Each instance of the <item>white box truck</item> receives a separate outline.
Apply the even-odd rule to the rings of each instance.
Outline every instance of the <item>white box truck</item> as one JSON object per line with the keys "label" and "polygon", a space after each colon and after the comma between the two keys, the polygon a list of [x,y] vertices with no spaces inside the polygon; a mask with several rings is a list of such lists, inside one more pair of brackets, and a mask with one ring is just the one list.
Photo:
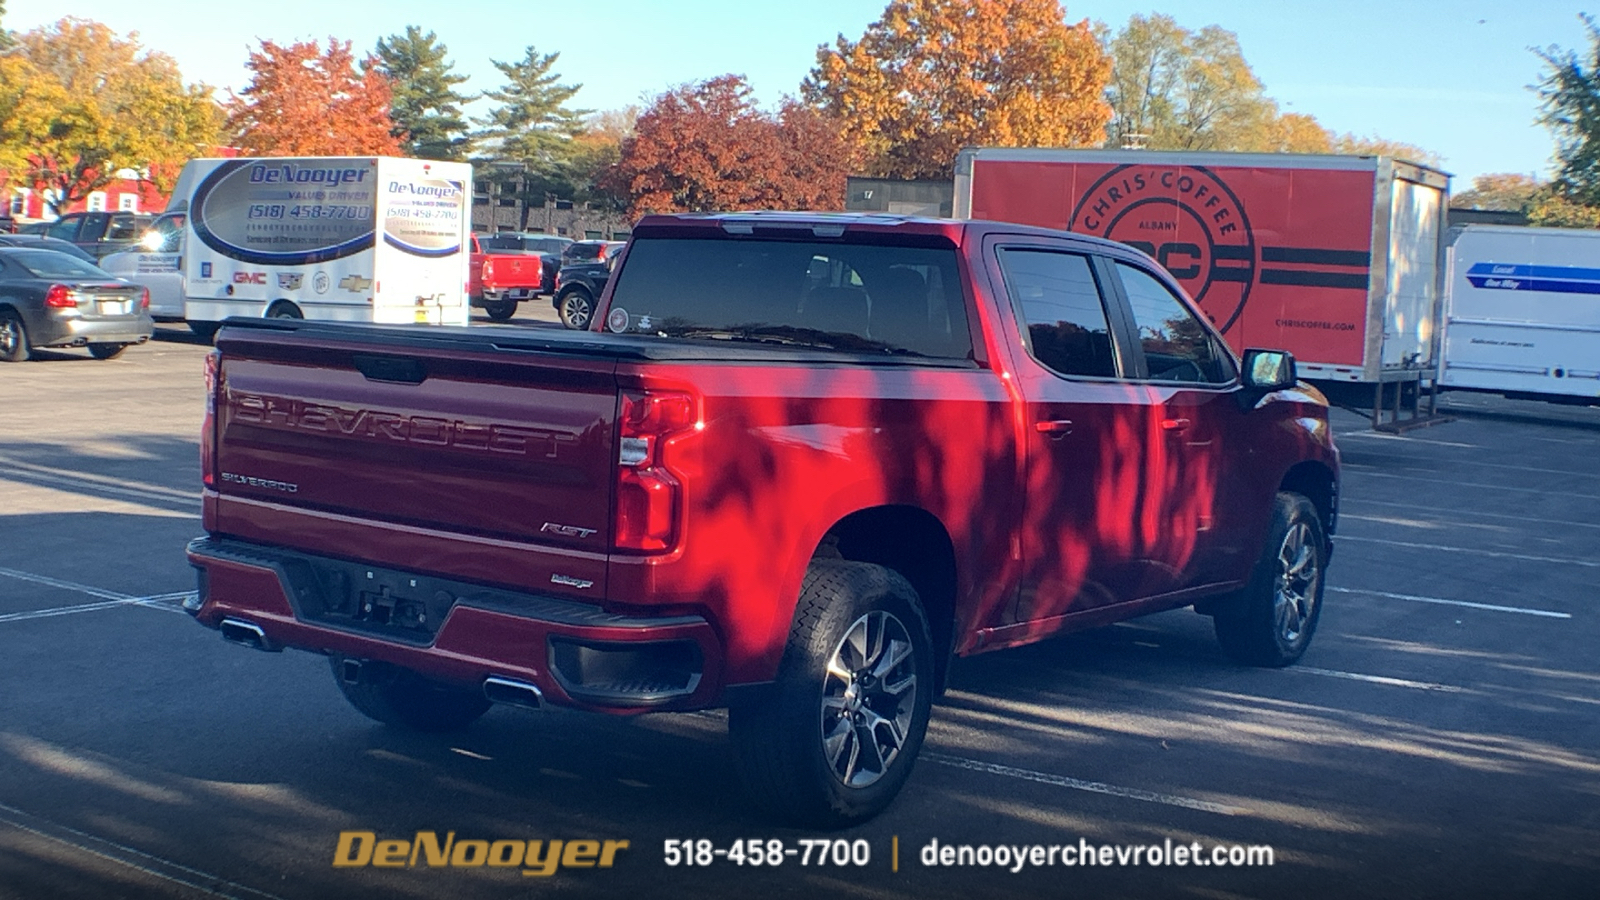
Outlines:
{"label": "white box truck", "polygon": [[1452,230],[1446,263],[1448,279],[1443,354],[1439,383],[1442,388],[1485,391],[1521,398],[1600,404],[1600,231],[1570,229],[1471,225]]}
{"label": "white box truck", "polygon": [[281,317],[386,323],[468,324],[467,284],[469,259],[471,165],[463,163],[384,157],[251,158],[192,160],[181,173],[165,213],[155,223],[143,248],[108,256],[102,265],[109,271],[150,288],[154,316],[187,320],[198,333],[209,333],[227,316]]}
{"label": "white box truck", "polygon": [[1237,351],[1251,346],[1292,351],[1304,378],[1380,385],[1434,377],[1442,287],[1441,266],[1448,174],[1390,157],[1161,151],[978,148],[959,153],[954,178],[954,215],[1043,226],[1099,235],[1135,246],[1158,260],[1180,282]]}

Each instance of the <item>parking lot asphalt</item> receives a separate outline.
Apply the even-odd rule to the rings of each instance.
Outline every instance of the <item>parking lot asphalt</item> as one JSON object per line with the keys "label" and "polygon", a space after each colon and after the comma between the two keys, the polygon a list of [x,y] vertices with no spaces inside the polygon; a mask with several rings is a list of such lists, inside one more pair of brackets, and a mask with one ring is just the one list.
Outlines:
{"label": "parking lot asphalt", "polygon": [[[1357,415],[1338,409],[1333,419],[1346,466],[1341,520],[1320,632],[1300,666],[1271,672],[1230,666],[1215,645],[1208,620],[1184,610],[959,661],[915,772],[899,800],[876,821],[827,836],[766,825],[742,803],[720,713],[613,717],[497,708],[461,734],[415,736],[371,723],[344,703],[323,660],[305,653],[262,654],[226,644],[177,608],[194,583],[182,547],[199,532],[198,457],[203,343],[165,325],[155,341],[107,362],[73,351],[0,368],[0,875],[0,897],[864,896],[1391,897],[1596,897],[1600,866],[1600,411],[1446,394],[1452,422],[1398,436],[1374,434]],[[500,867],[334,867],[341,831],[411,841],[419,831],[465,840],[628,840],[610,868],[566,867],[548,877]],[[1273,866],[928,866],[924,851],[939,845],[1267,845]],[[867,864],[665,865],[664,840],[707,839],[719,848],[745,838],[866,842]],[[543,327],[554,318],[524,305],[523,327]]]}

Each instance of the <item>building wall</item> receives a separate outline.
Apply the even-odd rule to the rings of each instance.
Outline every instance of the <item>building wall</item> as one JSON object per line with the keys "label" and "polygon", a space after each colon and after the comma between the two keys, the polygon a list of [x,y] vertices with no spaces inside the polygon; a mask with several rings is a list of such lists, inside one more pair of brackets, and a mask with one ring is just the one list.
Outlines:
{"label": "building wall", "polygon": [[[104,210],[111,211],[130,209],[135,212],[158,213],[164,210],[168,198],[149,183],[139,181],[136,173],[125,170],[120,177],[84,199],[68,205],[61,213]],[[53,221],[59,216],[49,208],[42,191],[26,187],[11,185],[6,188],[4,196],[5,207],[0,208],[0,214],[8,215],[20,224],[42,221]]]}

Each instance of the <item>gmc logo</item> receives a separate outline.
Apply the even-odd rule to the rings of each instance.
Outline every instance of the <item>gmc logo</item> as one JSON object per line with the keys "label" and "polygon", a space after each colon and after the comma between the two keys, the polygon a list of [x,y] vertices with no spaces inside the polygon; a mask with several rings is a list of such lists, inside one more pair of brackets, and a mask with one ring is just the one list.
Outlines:
{"label": "gmc logo", "polygon": [[235,272],[232,279],[234,284],[246,284],[265,285],[267,282],[266,272]]}

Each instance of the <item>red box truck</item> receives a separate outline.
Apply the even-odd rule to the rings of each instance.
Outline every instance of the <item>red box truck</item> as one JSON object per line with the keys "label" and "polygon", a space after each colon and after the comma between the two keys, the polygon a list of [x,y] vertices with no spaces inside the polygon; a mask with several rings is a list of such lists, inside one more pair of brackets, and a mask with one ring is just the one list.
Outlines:
{"label": "red box truck", "polygon": [[1441,309],[1441,250],[1449,175],[1391,157],[1191,152],[982,148],[962,150],[956,163],[954,216],[1053,227],[1105,237],[1136,247],[1158,260],[1187,290],[1235,349],[1269,347],[1292,351],[1303,376],[1320,380],[1369,383],[1431,378],[1435,370]]}

